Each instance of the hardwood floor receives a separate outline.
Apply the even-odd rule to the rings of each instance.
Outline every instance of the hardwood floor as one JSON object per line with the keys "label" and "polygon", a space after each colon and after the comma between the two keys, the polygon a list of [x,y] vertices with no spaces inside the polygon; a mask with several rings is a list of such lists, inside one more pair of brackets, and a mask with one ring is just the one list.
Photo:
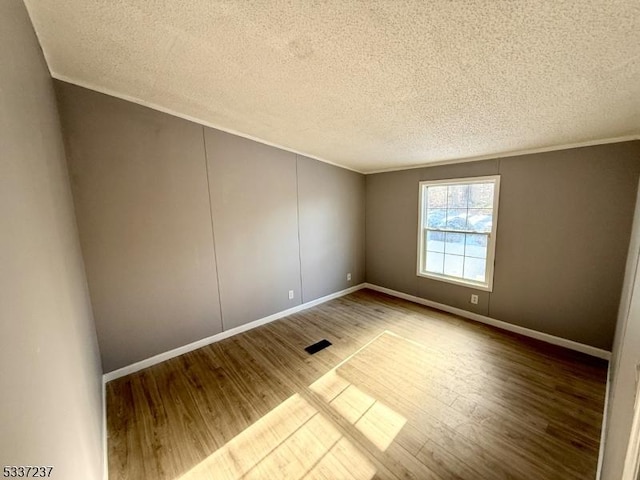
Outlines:
{"label": "hardwood floor", "polygon": [[[368,290],[360,291],[170,360],[107,384],[109,479],[211,479],[268,478],[383,479],[591,479],[595,478],[606,376],[606,362]],[[302,348],[325,337],[334,344],[311,357]]]}

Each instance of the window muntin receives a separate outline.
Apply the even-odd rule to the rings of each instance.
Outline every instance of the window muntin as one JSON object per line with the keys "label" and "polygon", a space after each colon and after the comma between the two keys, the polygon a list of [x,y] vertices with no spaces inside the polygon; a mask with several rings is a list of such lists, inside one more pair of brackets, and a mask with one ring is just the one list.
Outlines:
{"label": "window muntin", "polygon": [[499,176],[491,176],[462,179],[420,182],[420,218],[418,246],[418,275],[487,290],[492,290],[493,264],[499,190]]}

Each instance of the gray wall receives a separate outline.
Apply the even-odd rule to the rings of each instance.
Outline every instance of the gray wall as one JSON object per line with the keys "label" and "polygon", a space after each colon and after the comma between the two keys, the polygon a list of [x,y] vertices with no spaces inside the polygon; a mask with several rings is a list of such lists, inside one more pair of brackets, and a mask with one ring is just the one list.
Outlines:
{"label": "gray wall", "polygon": [[[66,141],[80,235],[105,371],[110,371],[228,329],[236,327],[364,281],[364,176],[120,100],[62,82],[56,82]],[[346,282],[346,273],[352,272],[352,282]],[[294,290],[294,299],[288,299],[288,290]]]}
{"label": "gray wall", "polygon": [[640,191],[637,200],[627,261],[610,367],[610,385],[604,429],[604,440],[602,446],[602,461],[601,480],[620,480],[630,437],[636,391],[636,369],[640,361],[640,272],[638,271],[640,255]]}
{"label": "gray wall", "polygon": [[[627,142],[546,153],[377,174],[367,176],[366,233],[366,266],[368,282],[607,350],[611,348],[630,232],[640,167],[640,142]],[[416,276],[418,181],[463,177],[501,174],[501,185],[493,293],[489,293]],[[471,292],[479,295],[479,305],[469,304]]]}
{"label": "gray wall", "polygon": [[[298,192],[300,219],[301,265],[302,271],[303,301],[307,302],[348,287],[365,282],[365,180],[364,176],[298,155]],[[347,280],[346,273],[351,273],[351,281]]]}
{"label": "gray wall", "polygon": [[[301,293],[296,192],[296,155],[292,153],[219,131],[206,128],[205,136],[213,217],[218,258],[218,270],[225,328],[231,328],[300,304]],[[294,299],[288,299],[288,290],[294,290]]]}
{"label": "gray wall", "polygon": [[67,146],[67,153],[80,235],[104,368],[108,371],[214,334],[222,331],[214,253],[202,128],[195,124],[142,107],[62,83],[56,82]]}
{"label": "gray wall", "polygon": [[0,217],[3,221],[0,242],[0,465],[54,465],[52,478],[80,479],[102,479],[102,423],[101,368],[73,209],[54,94],[47,68],[22,1],[6,0],[0,2],[0,179]]}

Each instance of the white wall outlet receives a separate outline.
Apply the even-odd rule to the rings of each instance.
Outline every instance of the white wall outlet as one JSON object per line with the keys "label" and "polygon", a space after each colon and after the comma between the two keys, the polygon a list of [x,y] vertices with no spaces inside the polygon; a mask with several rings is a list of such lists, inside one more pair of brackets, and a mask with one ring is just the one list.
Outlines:
{"label": "white wall outlet", "polygon": [[294,299],[294,292],[293,290],[289,290],[288,295],[289,300]]}
{"label": "white wall outlet", "polygon": [[351,273],[347,273],[347,281],[351,281],[352,277]]}
{"label": "white wall outlet", "polygon": [[478,295],[474,294],[472,294],[470,299],[470,303],[473,304],[477,305],[479,300],[479,299]]}

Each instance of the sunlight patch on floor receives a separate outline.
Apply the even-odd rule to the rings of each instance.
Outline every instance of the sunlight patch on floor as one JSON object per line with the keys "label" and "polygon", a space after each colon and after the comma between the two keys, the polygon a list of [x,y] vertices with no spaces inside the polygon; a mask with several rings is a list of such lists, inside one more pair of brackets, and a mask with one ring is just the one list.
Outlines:
{"label": "sunlight patch on floor", "polygon": [[344,438],[334,425],[298,394],[295,394],[241,433],[185,474],[179,480],[195,480],[215,478],[232,480],[245,479],[283,478],[290,479],[335,478],[370,480],[376,472],[375,466],[350,442]]}
{"label": "sunlight patch on floor", "polygon": [[392,443],[407,421],[404,417],[377,400],[358,421],[355,425],[379,450],[385,451]]}
{"label": "sunlight patch on floor", "polygon": [[407,419],[380,401],[367,394],[340,376],[334,369],[309,386],[315,392],[331,405],[340,415],[352,424],[372,442],[380,451],[385,451],[406,423]]}
{"label": "sunlight patch on floor", "polygon": [[[341,433],[337,426],[297,392],[179,478],[183,480],[196,480],[213,478],[230,480],[275,478],[292,479],[331,478],[370,480],[376,473],[376,467],[363,452]],[[370,345],[383,339],[377,338],[309,386],[318,402],[324,402],[368,439],[371,444],[381,451],[387,450],[408,420],[384,403],[365,392],[341,376],[336,370],[367,350]]]}

